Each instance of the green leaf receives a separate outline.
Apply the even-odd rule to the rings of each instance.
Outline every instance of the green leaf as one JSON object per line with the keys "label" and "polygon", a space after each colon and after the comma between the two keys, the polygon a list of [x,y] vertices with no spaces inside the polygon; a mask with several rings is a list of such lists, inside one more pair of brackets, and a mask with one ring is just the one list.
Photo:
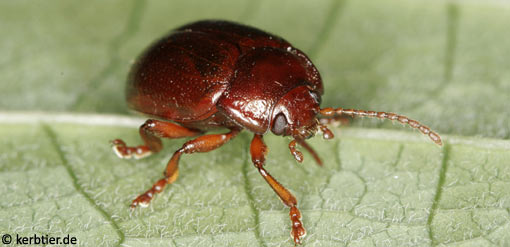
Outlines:
{"label": "green leaf", "polygon": [[183,140],[166,140],[163,152],[141,160],[120,160],[112,152],[107,141],[121,137],[130,144],[140,143],[136,128],[143,120],[109,115],[127,113],[123,92],[125,77],[133,60],[147,45],[173,28],[198,19],[215,18],[232,20],[252,25],[282,36],[309,55],[321,72],[326,89],[323,106],[399,112],[421,121],[442,134],[446,146],[440,149],[416,132],[368,129],[359,127],[400,128],[388,122],[358,121],[346,128],[335,130],[336,138],[329,142],[317,137],[310,142],[325,160],[324,168],[317,167],[306,152],[303,164],[296,163],[289,153],[286,139],[268,135],[264,137],[270,149],[266,169],[297,196],[307,232],[304,246],[437,246],[510,246],[510,141],[510,74],[508,70],[510,5],[499,1],[428,1],[422,0],[356,1],[350,0],[220,1],[90,1],[84,2],[19,0],[0,2],[0,92],[0,175],[0,234],[76,236],[82,246],[291,246],[289,212],[252,166],[248,151],[251,136],[247,131],[220,149],[209,153],[188,155],[182,158],[179,180],[157,196],[148,208],[129,211],[129,202],[159,178],[171,154],[182,145]]}
{"label": "green leaf", "polygon": [[[124,160],[116,158],[107,141],[120,137],[132,144],[140,143],[136,128],[127,126],[144,120],[88,115],[2,115],[0,149],[7,150],[0,157],[0,193],[4,198],[0,204],[0,232],[28,236],[35,233],[56,236],[67,234],[77,237],[84,246],[112,245],[135,246],[211,246],[256,246],[291,245],[288,210],[252,166],[248,151],[251,135],[245,132],[222,148],[209,153],[186,155],[181,159],[179,179],[155,197],[149,208],[139,208],[131,213],[129,206],[131,200],[147,189],[159,178],[172,153],[182,144],[182,140],[166,140],[164,151],[142,160]],[[270,149],[265,168],[296,195],[303,215],[303,222],[308,231],[304,246],[373,245],[389,245],[396,246],[450,244],[471,245],[506,245],[510,243],[510,193],[507,188],[510,184],[510,142],[447,136],[445,148],[439,148],[421,135],[394,131],[342,128],[333,140],[327,141],[317,137],[310,142],[324,159],[324,167],[318,167],[308,154],[302,164],[295,163],[289,152],[286,139],[274,136],[265,137]]]}

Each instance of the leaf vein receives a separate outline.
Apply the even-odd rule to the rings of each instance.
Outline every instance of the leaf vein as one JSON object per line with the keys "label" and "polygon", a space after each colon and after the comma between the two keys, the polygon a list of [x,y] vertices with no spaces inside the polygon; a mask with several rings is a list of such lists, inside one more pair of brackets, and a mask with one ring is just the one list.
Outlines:
{"label": "leaf vein", "polygon": [[435,195],[429,216],[427,220],[427,225],[429,237],[433,245],[438,244],[434,240],[434,235],[432,227],[432,223],[437,212],[441,198],[443,187],[445,183],[446,175],[448,167],[448,161],[450,149],[450,145],[445,142],[444,149],[442,154],[442,158],[441,167],[438,175],[439,177]]}
{"label": "leaf vein", "polygon": [[112,74],[119,65],[119,51],[122,46],[133,34],[137,32],[142,15],[144,11],[146,2],[145,1],[135,0],[130,14],[128,17],[127,22],[123,31],[118,35],[112,39],[108,46],[108,52],[110,60],[105,68],[88,83],[86,83],[85,89],[78,93],[76,98],[74,102],[71,106],[71,109],[76,109],[80,107],[85,101],[85,99],[92,93],[89,91],[97,90],[102,81]]}
{"label": "leaf vein", "polygon": [[329,11],[323,25],[312,44],[312,45],[308,51],[308,55],[312,58],[316,58],[322,49],[323,49],[324,45],[329,38],[333,29],[337,23],[336,21],[344,8],[346,0],[332,0],[331,2]]}
{"label": "leaf vein", "polygon": [[74,187],[76,191],[82,195],[91,205],[97,211],[101,214],[106,221],[110,223],[119,237],[118,247],[124,242],[125,237],[123,233],[117,224],[105,210],[98,206],[92,198],[85,192],[83,188],[79,185],[78,180],[76,175],[72,169],[62,149],[60,144],[58,142],[56,134],[53,129],[49,126],[43,123],[42,127],[42,131],[47,135],[49,139],[51,144],[55,150],[62,164],[68,173],[72,181]]}

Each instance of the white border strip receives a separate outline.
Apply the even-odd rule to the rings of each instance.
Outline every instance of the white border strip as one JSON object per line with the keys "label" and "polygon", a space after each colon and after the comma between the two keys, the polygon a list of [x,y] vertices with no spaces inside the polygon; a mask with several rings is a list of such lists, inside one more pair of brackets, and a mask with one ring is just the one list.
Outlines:
{"label": "white border strip", "polygon": [[36,124],[41,122],[56,123],[65,123],[91,125],[110,126],[133,127],[138,127],[143,124],[146,119],[142,118],[133,117],[117,115],[95,114],[86,114],[64,113],[33,112],[32,112],[0,112],[0,123],[7,123],[12,124],[21,123],[25,124],[30,123],[34,123]]}
{"label": "white border strip", "polygon": [[[345,127],[334,133],[339,133],[340,136],[349,137],[369,139],[394,141],[411,142],[424,142],[434,144],[426,136],[417,131],[413,131],[381,129],[353,128],[351,127]],[[459,145],[466,145],[479,147],[489,149],[506,149],[510,150],[510,141],[508,140],[495,139],[478,137],[470,137],[446,135],[440,135],[444,143]]]}
{"label": "white border strip", "polygon": [[[55,113],[41,112],[0,112],[0,123],[13,124],[25,124],[52,123],[64,123],[103,126],[114,126],[138,128],[148,118],[135,117],[118,115],[98,114]],[[346,127],[344,128],[336,128],[335,133],[340,136],[347,136],[351,137],[381,140],[395,140],[417,142],[430,142],[430,140],[417,131],[412,132],[404,131],[381,129],[372,129],[362,128]],[[452,144],[460,144],[476,146],[486,148],[510,149],[510,141],[506,140],[483,138],[442,135],[443,141]]]}

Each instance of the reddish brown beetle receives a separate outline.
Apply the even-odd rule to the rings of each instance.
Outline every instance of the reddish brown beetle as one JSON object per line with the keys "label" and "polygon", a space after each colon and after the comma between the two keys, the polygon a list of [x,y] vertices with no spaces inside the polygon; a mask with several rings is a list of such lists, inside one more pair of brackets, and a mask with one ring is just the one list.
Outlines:
{"label": "reddish brown beetle", "polygon": [[305,141],[321,129],[326,140],[334,137],[325,124],[346,116],[358,116],[384,118],[398,121],[420,130],[437,144],[442,145],[439,135],[417,121],[392,113],[336,108],[320,108],[320,100],[324,90],[319,72],[306,55],[281,38],[254,28],[226,21],[199,21],[178,28],[149,47],[136,62],[131,71],[127,83],[127,101],[130,108],[161,120],[149,119],[138,129],[145,145],[129,147],[120,139],[113,141],[113,150],[121,158],[140,158],[162,150],[161,138],[177,138],[197,136],[211,129],[226,128],[230,130],[227,134],[203,135],[187,142],[174,153],[167,166],[162,179],[158,181],[147,191],[139,196],[132,202],[131,207],[147,206],[154,194],[161,192],[166,185],[174,182],[178,176],[178,163],[181,155],[197,152],[207,152],[218,148],[236,136],[241,130],[246,129],[254,133],[250,149],[253,165],[289,209],[292,226],[291,235],[297,245],[306,234],[295,197],[263,168],[267,149],[262,136],[270,130],[276,135],[289,136],[293,139],[289,145],[290,151],[298,162],[303,161],[303,154],[295,148],[298,144],[310,152],[318,164],[322,164],[317,154]]}

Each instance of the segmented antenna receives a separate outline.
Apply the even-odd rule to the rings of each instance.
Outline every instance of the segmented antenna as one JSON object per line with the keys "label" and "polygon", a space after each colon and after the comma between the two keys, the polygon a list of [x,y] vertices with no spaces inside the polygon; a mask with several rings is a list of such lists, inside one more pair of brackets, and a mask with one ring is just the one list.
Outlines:
{"label": "segmented antenna", "polygon": [[353,109],[333,108],[329,107],[327,108],[320,109],[320,114],[327,117],[332,117],[342,115],[354,116],[361,117],[369,117],[383,119],[396,120],[403,124],[406,124],[413,128],[418,129],[422,133],[430,138],[434,142],[438,145],[442,147],[442,142],[441,138],[437,133],[433,131],[428,127],[415,120],[409,118],[405,116],[387,112],[380,112],[360,110]]}

